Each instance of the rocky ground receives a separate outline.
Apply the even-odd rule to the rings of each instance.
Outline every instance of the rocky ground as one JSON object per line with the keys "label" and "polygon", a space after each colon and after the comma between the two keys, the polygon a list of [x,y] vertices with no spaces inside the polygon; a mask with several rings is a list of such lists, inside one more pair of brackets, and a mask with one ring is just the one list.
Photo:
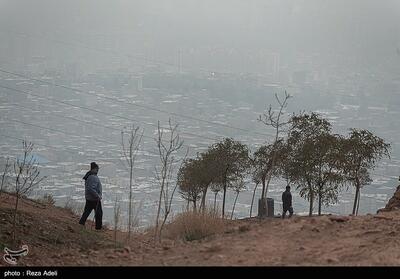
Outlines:
{"label": "rocky ground", "polygon": [[[77,224],[79,217],[65,209],[39,203],[25,199],[20,205],[19,225],[17,229],[18,244],[12,245],[12,210],[15,197],[5,194],[0,195],[0,239],[1,257],[4,247],[17,248],[24,244],[29,246],[29,254],[18,261],[18,265],[29,266],[73,266],[77,265],[100,266],[108,265],[117,266],[140,265],[160,266],[164,265],[195,266],[216,265],[220,266],[287,265],[349,265],[353,266],[388,265],[400,265],[400,211],[393,203],[400,201],[400,186],[386,209],[375,215],[357,216],[337,216],[333,215],[309,217],[294,216],[290,219],[271,218],[260,220],[256,218],[232,221],[227,221],[223,232],[200,240],[187,242],[180,240],[166,239],[160,244],[154,244],[150,233],[136,233],[129,244],[114,243],[112,230],[96,232],[89,221],[85,228]],[[119,231],[117,238],[120,242],[127,235]],[[2,259],[0,265],[8,265]]]}

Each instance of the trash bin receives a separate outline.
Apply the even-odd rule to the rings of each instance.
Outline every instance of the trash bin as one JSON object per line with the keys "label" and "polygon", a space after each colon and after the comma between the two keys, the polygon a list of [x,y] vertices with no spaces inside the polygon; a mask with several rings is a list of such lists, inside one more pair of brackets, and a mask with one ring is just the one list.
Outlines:
{"label": "trash bin", "polygon": [[267,198],[267,216],[270,217],[274,217],[274,199],[270,198]]}
{"label": "trash bin", "polygon": [[261,217],[274,217],[274,199],[270,198],[265,198],[267,199],[259,199],[258,216]]}

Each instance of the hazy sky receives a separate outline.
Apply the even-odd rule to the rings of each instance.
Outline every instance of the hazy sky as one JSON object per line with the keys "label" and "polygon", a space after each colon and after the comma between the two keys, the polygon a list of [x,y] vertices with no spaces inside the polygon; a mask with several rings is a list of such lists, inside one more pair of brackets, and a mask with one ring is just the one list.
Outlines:
{"label": "hazy sky", "polygon": [[150,49],[159,55],[170,55],[180,48],[225,48],[248,52],[264,50],[276,51],[288,55],[294,55],[298,52],[307,53],[318,53],[323,56],[335,55],[344,53],[360,57],[370,62],[383,61],[390,63],[395,63],[396,49],[400,47],[400,1],[396,0],[130,0],[89,0],[38,0],[32,1],[0,0],[0,30],[13,30],[24,33],[41,34],[70,41],[90,42],[99,46],[111,46],[134,52]]}

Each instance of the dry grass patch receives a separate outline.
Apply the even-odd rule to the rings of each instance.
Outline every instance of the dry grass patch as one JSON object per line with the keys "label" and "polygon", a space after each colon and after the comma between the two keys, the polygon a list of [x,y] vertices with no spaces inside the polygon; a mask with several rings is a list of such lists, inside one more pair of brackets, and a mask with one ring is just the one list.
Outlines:
{"label": "dry grass patch", "polygon": [[212,235],[224,232],[226,221],[220,218],[219,214],[211,210],[205,210],[205,212],[193,211],[189,211],[178,214],[166,227],[166,237],[174,239],[181,239],[187,241],[199,240]]}

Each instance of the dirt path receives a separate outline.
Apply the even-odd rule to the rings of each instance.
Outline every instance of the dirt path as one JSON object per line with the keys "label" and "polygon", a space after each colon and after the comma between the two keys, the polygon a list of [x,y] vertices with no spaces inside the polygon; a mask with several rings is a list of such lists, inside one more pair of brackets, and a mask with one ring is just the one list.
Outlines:
{"label": "dirt path", "polygon": [[[43,206],[26,200],[21,205],[18,234],[21,240],[18,245],[27,244],[30,250],[28,255],[19,261],[19,265],[115,265],[119,266],[132,265],[182,265],[186,266],[203,265],[350,265],[400,265],[400,211],[384,212],[379,214],[355,217],[334,216],[306,217],[295,216],[291,219],[267,219],[263,220],[251,219],[228,222],[223,233],[202,240],[187,242],[166,239],[162,245],[154,245],[150,234],[135,234],[129,246],[115,248],[112,231],[98,232],[90,229],[90,223],[84,228],[77,224],[78,218],[67,210],[51,206]],[[3,195],[0,199],[0,233],[1,253],[6,245],[11,246],[12,210],[14,196]],[[118,239],[122,239],[125,235],[119,232]],[[1,265],[7,265],[2,260]]]}

